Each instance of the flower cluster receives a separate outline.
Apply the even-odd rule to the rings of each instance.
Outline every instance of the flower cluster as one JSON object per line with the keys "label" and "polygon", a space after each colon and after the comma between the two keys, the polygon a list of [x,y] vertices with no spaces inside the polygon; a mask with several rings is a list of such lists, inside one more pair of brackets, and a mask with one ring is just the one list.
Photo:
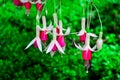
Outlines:
{"label": "flower cluster", "polygon": [[[39,49],[42,53],[42,44],[41,44],[43,41],[44,45],[48,39],[48,33],[52,33],[53,37],[52,41],[50,43],[46,49],[46,53],[49,53],[50,51],[51,56],[53,56],[56,50],[57,52],[57,50],[64,54],[64,49],[66,45],[64,38],[64,36],[68,35],[70,32],[70,28],[66,29],[68,30],[64,29],[66,30],[65,34],[63,34],[62,21],[63,20],[59,20],[59,24],[58,25],[57,19],[57,15],[55,12],[53,15],[54,20],[54,24],[53,26],[51,22],[50,24],[47,28],[46,23],[46,17],[44,16],[42,16],[42,20],[43,28],[41,28],[37,23],[36,28],[36,36],[28,45],[25,49],[29,48],[33,43],[34,45],[34,47],[39,48]],[[36,18],[37,21],[39,21],[38,18],[39,20],[39,15],[37,15]],[[59,33],[58,31],[59,29]]]}
{"label": "flower cluster", "polygon": [[[64,51],[67,44],[66,44],[65,40],[65,36],[70,34],[70,28],[65,29],[63,28],[63,24],[61,19],[58,20],[57,14],[55,11],[53,15],[54,22],[52,25],[52,21],[47,27],[46,17],[44,16],[42,16],[42,25],[43,27],[39,26],[40,22],[39,19],[40,21],[39,11],[41,11],[43,6],[43,2],[40,0],[14,0],[14,4],[17,6],[24,6],[26,9],[27,16],[29,14],[31,6],[33,5],[31,4],[36,4],[36,8],[38,11],[38,13],[36,17],[36,36],[28,45],[25,49],[28,49],[33,43],[34,45],[34,47],[39,49],[41,53],[43,51],[42,46],[42,42],[44,45],[48,45],[44,50],[47,52],[45,53],[50,53],[52,57],[54,55],[56,51],[58,51],[62,54],[64,54]],[[90,38],[92,37],[97,38],[97,35],[93,33],[88,32],[86,29],[86,24],[85,26],[86,20],[86,18],[84,17],[82,17],[81,24],[81,30],[75,34],[78,36],[79,36],[79,42],[80,42],[85,45],[83,46],[78,45],[80,44],[76,44],[74,41],[75,47],[76,47],[82,51],[82,57],[84,61],[84,66],[85,66],[87,70],[86,72],[88,73],[88,69],[90,68],[90,62],[92,58],[92,54],[94,51],[98,51],[101,50],[103,42],[102,37],[103,34],[102,29],[102,24],[99,13],[95,5],[93,5],[96,9],[98,13],[98,15],[101,25],[101,30],[99,34],[99,38],[98,38],[94,47],[92,49],[90,46]],[[50,43],[48,44],[46,43],[48,39],[49,40],[50,40],[48,36],[49,33],[53,34],[52,35],[52,39]],[[55,8],[55,0],[54,1],[54,10]],[[60,15],[61,13],[61,8],[60,9]],[[89,23],[88,20],[87,23]],[[61,6],[61,4],[59,5]]]}
{"label": "flower cluster", "polygon": [[79,45],[78,45],[75,43],[74,43],[77,48],[81,50],[82,50],[82,57],[84,61],[84,66],[86,67],[87,71],[86,71],[87,73],[90,66],[90,61],[92,58],[92,52],[94,52],[96,48],[99,50],[102,48],[102,42],[103,44],[102,36],[102,32],[100,32],[100,34],[95,46],[92,48],[90,46],[90,37],[95,37],[95,38],[98,36],[92,33],[87,32],[89,33],[87,33],[86,29],[85,31],[85,19],[83,16],[81,23],[82,28],[78,34],[76,35],[80,37],[80,42],[84,43],[84,46],[83,47]]}
{"label": "flower cluster", "polygon": [[36,9],[39,11],[41,11],[43,7],[43,4],[41,0],[15,0],[13,1],[15,6],[24,6],[26,9],[26,14],[29,15],[30,9],[32,6],[32,4],[36,4]]}

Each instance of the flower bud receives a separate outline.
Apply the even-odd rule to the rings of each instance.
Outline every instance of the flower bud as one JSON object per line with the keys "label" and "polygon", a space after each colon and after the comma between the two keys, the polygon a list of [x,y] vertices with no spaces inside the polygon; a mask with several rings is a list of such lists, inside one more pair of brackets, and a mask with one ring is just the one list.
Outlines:
{"label": "flower bud", "polygon": [[29,2],[25,2],[24,5],[26,9],[26,14],[28,15],[31,7],[31,3]]}
{"label": "flower bud", "polygon": [[100,32],[99,37],[99,38],[96,43],[97,49],[100,50],[101,50],[103,42],[102,38],[102,34],[104,33]]}
{"label": "flower bud", "polygon": [[100,50],[101,50],[103,42],[103,40],[102,39],[98,39],[96,43],[97,49]]}

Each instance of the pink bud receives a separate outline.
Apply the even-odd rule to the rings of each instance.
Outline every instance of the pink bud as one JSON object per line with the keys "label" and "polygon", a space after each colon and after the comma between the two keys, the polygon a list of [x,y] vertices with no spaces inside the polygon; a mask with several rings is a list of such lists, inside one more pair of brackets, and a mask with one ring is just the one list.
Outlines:
{"label": "pink bud", "polygon": [[97,45],[97,49],[100,50],[101,50],[103,42],[103,40],[102,39],[98,39],[96,45]]}
{"label": "pink bud", "polygon": [[40,31],[40,37],[41,41],[46,42],[48,38],[47,31],[48,30],[43,30],[45,31]]}
{"label": "pink bud", "polygon": [[59,37],[58,35],[57,40],[61,47],[64,47],[66,44],[64,38],[64,36],[62,35],[60,36]]}
{"label": "pink bud", "polygon": [[82,58],[85,60],[91,60],[92,58],[92,51],[88,49],[89,50],[84,50],[82,53]]}
{"label": "pink bud", "polygon": [[14,0],[14,5],[17,6],[23,6],[23,4],[24,3],[20,2],[20,0]]}
{"label": "pink bud", "polygon": [[54,43],[54,47],[52,49],[53,52],[57,51],[57,48],[55,44]]}
{"label": "pink bud", "polygon": [[34,47],[37,48],[38,48],[37,41],[34,42]]}
{"label": "pink bud", "polygon": [[41,3],[37,3],[36,5],[36,9],[41,11],[42,9],[42,4]]}
{"label": "pink bud", "polygon": [[84,33],[84,34],[80,36],[80,42],[85,42],[86,38],[86,33]]}

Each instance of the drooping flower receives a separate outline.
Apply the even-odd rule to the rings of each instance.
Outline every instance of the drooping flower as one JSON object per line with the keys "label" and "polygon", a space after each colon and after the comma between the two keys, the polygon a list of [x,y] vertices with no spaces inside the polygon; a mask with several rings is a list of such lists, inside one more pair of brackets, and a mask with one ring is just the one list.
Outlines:
{"label": "drooping flower", "polygon": [[26,14],[29,15],[30,9],[32,4],[28,1],[27,1],[23,3],[25,4],[24,5],[26,9]]}
{"label": "drooping flower", "polygon": [[13,1],[15,6],[23,6],[23,3],[19,0],[15,0]]}
{"label": "drooping flower", "polygon": [[42,53],[42,49],[41,40],[39,37],[40,26],[38,24],[36,27],[36,36],[28,45],[25,49],[28,49],[33,43],[36,48],[37,48],[37,46]]}
{"label": "drooping flower", "polygon": [[64,54],[64,52],[57,40],[57,35],[56,28],[53,28],[53,39],[49,45],[48,45],[46,53],[47,53],[51,52],[51,56],[53,56],[55,51],[58,50],[63,54]]}
{"label": "drooping flower", "polygon": [[87,73],[90,66],[90,63],[89,62],[92,58],[92,52],[95,51],[96,47],[96,44],[92,49],[90,46],[90,36],[94,37],[98,37],[94,34],[92,33],[87,33],[86,36],[85,44],[82,48],[79,44],[79,47],[76,43],[75,45],[78,49],[82,50],[82,57],[84,61],[84,65],[87,69],[88,70],[86,71]]}
{"label": "drooping flower", "polygon": [[43,10],[42,9],[42,2],[43,1],[39,0],[36,2],[36,9],[39,11]]}
{"label": "drooping flower", "polygon": [[58,35],[57,40],[61,47],[65,47],[66,45],[64,38],[64,36],[68,35],[70,32],[70,28],[67,29],[64,35],[63,33],[62,20],[59,20],[59,31]]}
{"label": "drooping flower", "polygon": [[42,42],[43,40],[44,44],[48,39],[48,35],[49,31],[51,31],[53,27],[52,28],[52,23],[50,23],[50,24],[47,28],[46,24],[46,20],[45,16],[42,16],[43,28],[40,28],[40,35],[39,35]]}
{"label": "drooping flower", "polygon": [[82,28],[81,29],[79,33],[76,35],[79,36],[80,43],[81,42],[85,42],[86,38],[86,34],[85,25],[85,18],[83,16],[81,23]]}

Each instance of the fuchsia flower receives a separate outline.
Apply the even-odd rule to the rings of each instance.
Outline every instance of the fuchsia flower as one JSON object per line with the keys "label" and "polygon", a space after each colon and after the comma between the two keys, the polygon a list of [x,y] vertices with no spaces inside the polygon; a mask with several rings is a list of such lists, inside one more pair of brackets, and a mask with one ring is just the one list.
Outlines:
{"label": "fuchsia flower", "polygon": [[41,40],[39,37],[39,33],[40,27],[38,24],[36,27],[36,36],[28,45],[25,49],[28,49],[33,43],[36,48],[37,48],[37,46],[42,53],[42,49]]}
{"label": "fuchsia flower", "polygon": [[81,23],[82,29],[80,31],[77,35],[80,36],[79,40],[80,38],[80,42],[85,42],[86,38],[86,34],[85,25],[85,18],[83,16]]}
{"label": "fuchsia flower", "polygon": [[40,11],[42,10],[42,4],[41,0],[38,0],[36,3],[36,9]]}
{"label": "fuchsia flower", "polygon": [[15,0],[13,1],[15,6],[23,6],[23,3],[19,0]]}
{"label": "fuchsia flower", "polygon": [[57,50],[58,50],[62,53],[64,54],[64,52],[57,40],[57,37],[56,28],[53,28],[53,39],[49,45],[48,46],[46,52],[47,53],[51,52],[51,56],[55,55],[54,54],[53,52]]}
{"label": "fuchsia flower", "polygon": [[92,33],[87,33],[86,36],[85,44],[82,48],[79,44],[79,46],[75,44],[75,45],[78,49],[82,50],[82,57],[85,62],[84,61],[84,66],[87,67],[87,73],[90,66],[90,63],[89,62],[92,58],[92,52],[95,51],[96,45],[92,48],[90,46],[90,36],[94,37],[98,37],[94,34]]}
{"label": "fuchsia flower", "polygon": [[[66,29],[68,30],[64,29],[63,29],[62,24],[62,20],[59,20],[59,26],[58,23],[57,14],[55,12],[53,15],[55,26],[56,24],[56,31],[58,35],[57,38],[57,40],[61,47],[65,47],[66,45],[64,38],[64,36],[69,34],[70,32],[70,28]],[[63,34],[63,30],[67,30],[66,31],[65,34]]]}
{"label": "fuchsia flower", "polygon": [[31,5],[32,4],[28,1],[29,2],[25,2],[24,5],[26,9],[26,14],[28,15],[30,11]]}
{"label": "fuchsia flower", "polygon": [[40,35],[39,35],[42,42],[43,40],[44,44],[48,39],[48,35],[49,31],[53,30],[52,29],[52,23],[50,23],[50,24],[47,28],[46,24],[46,20],[45,16],[42,16],[43,26],[44,27],[40,29]]}
{"label": "fuchsia flower", "polygon": [[57,39],[57,40],[61,47],[65,47],[66,45],[64,38],[64,36],[68,35],[70,32],[70,28],[67,29],[64,35],[63,33],[62,20],[60,20],[59,23],[59,33]]}

